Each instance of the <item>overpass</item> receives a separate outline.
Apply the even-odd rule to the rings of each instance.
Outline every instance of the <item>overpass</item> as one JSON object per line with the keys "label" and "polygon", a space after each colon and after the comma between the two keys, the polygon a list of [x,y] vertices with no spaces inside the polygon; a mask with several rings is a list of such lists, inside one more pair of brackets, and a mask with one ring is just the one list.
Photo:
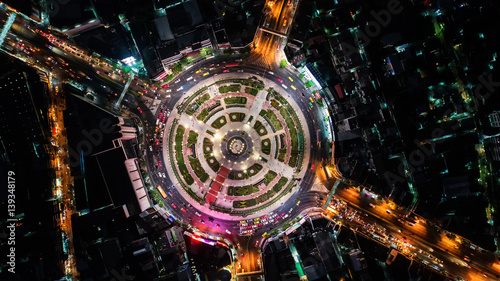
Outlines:
{"label": "overpass", "polygon": [[12,12],[11,13],[5,23],[0,33],[0,46],[2,45],[4,41],[6,36],[13,24],[16,18],[17,14],[18,13]]}
{"label": "overpass", "polygon": [[260,27],[260,30],[280,37],[287,38],[287,35],[283,33],[269,29],[264,27]]}

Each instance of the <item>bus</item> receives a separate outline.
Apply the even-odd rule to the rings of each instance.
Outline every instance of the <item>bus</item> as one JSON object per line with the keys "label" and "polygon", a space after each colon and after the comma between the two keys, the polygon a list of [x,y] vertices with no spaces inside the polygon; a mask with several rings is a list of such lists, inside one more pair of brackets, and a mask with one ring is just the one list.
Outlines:
{"label": "bus", "polygon": [[239,63],[235,62],[233,63],[226,63],[226,67],[232,67],[239,66]]}
{"label": "bus", "polygon": [[157,188],[163,198],[166,198],[167,196],[167,195],[164,191],[160,185],[158,185]]}

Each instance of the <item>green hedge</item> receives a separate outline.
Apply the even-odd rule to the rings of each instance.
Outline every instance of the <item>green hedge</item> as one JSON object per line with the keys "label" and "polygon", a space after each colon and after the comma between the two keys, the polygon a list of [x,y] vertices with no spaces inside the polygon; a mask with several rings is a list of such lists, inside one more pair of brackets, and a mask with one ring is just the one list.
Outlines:
{"label": "green hedge", "polygon": [[[227,121],[225,116],[221,116],[215,120],[211,125],[213,128],[218,129],[222,128],[223,126],[227,124]],[[223,120],[223,122],[220,121]]]}
{"label": "green hedge", "polygon": [[240,92],[241,90],[241,85],[237,84],[232,84],[234,85],[223,86],[219,87],[219,92],[221,93],[236,92]]}
{"label": "green hedge", "polygon": [[202,167],[200,162],[199,159],[195,158],[194,158],[190,160],[190,164],[197,177],[203,182],[205,182],[208,180],[209,176]]}
{"label": "green hedge", "polygon": [[264,177],[266,186],[270,184],[274,179],[277,175],[277,173],[273,171],[269,171]]}
{"label": "green hedge", "polygon": [[[214,156],[208,156],[208,158],[205,154],[205,158],[207,162],[207,163],[214,172],[218,172],[220,168],[220,163],[218,162]],[[210,163],[210,160],[214,160],[213,163]]]}
{"label": "green hedge", "polygon": [[273,186],[273,190],[277,193],[279,192],[286,183],[289,180],[285,177],[284,177],[280,178],[280,179],[277,184]]}
{"label": "green hedge", "polygon": [[246,87],[245,89],[245,93],[250,94],[254,96],[256,96],[258,92],[258,90],[250,87]]}
{"label": "green hedge", "polygon": [[[267,130],[264,126],[260,121],[256,121],[256,124],[255,122],[254,128],[260,136],[263,136],[268,134]],[[261,129],[263,129],[263,130],[261,133]]]}
{"label": "green hedge", "polygon": [[283,129],[283,126],[280,121],[276,115],[273,111],[269,109],[266,114],[267,119],[268,118],[272,125],[275,130],[278,131]]}
{"label": "green hedge", "polygon": [[[235,112],[237,113],[229,113],[229,115],[230,121],[235,122],[242,122],[244,119],[246,115],[243,113]],[[236,117],[233,117],[234,116]]]}
{"label": "green hedge", "polygon": [[196,118],[197,118],[197,120],[203,121],[209,114],[208,110],[206,109],[208,108],[204,108],[198,115]]}
{"label": "green hedge", "polygon": [[[271,146],[271,142],[269,138],[267,138],[261,141],[261,150],[264,154],[268,155],[270,154]],[[269,143],[267,144],[269,145],[264,145],[265,142]]]}
{"label": "green hedge", "polygon": [[245,97],[237,96],[235,97],[230,97],[224,98],[224,102],[227,104],[246,104],[247,102],[247,98]]}
{"label": "green hedge", "polygon": [[192,131],[190,131],[188,137],[187,141],[188,143],[188,147],[189,145],[189,144],[193,144],[197,142],[198,134],[196,132]]}

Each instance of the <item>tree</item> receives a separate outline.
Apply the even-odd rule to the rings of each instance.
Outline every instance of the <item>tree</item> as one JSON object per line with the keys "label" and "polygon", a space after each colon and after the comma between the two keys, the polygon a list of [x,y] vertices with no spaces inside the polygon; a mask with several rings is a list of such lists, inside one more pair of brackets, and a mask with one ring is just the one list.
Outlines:
{"label": "tree", "polygon": [[313,86],[313,82],[310,80],[308,80],[305,84],[306,87],[309,88]]}
{"label": "tree", "polygon": [[287,61],[284,59],[282,59],[280,63],[280,66],[281,68],[285,68],[287,65]]}
{"label": "tree", "polygon": [[174,70],[176,72],[181,72],[182,70],[182,64],[179,62],[178,61],[175,65]]}
{"label": "tree", "polygon": [[303,79],[305,76],[302,72],[299,76],[299,79]]}

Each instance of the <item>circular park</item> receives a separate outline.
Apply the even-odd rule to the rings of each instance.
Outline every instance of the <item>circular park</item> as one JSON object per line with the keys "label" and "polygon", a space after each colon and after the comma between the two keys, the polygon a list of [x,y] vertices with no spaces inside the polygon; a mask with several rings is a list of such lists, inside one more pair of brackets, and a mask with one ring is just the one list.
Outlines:
{"label": "circular park", "polygon": [[189,201],[194,200],[213,211],[225,213],[235,216],[246,216],[263,210],[270,211],[279,206],[277,202],[290,196],[299,183],[306,171],[309,155],[305,149],[309,147],[309,130],[299,107],[292,99],[284,98],[289,95],[278,85],[273,82],[254,75],[246,74],[250,78],[236,78],[220,75],[218,80],[211,78],[199,82],[196,89],[190,89],[177,103],[172,113],[165,128],[163,153],[169,175],[182,196]]}

